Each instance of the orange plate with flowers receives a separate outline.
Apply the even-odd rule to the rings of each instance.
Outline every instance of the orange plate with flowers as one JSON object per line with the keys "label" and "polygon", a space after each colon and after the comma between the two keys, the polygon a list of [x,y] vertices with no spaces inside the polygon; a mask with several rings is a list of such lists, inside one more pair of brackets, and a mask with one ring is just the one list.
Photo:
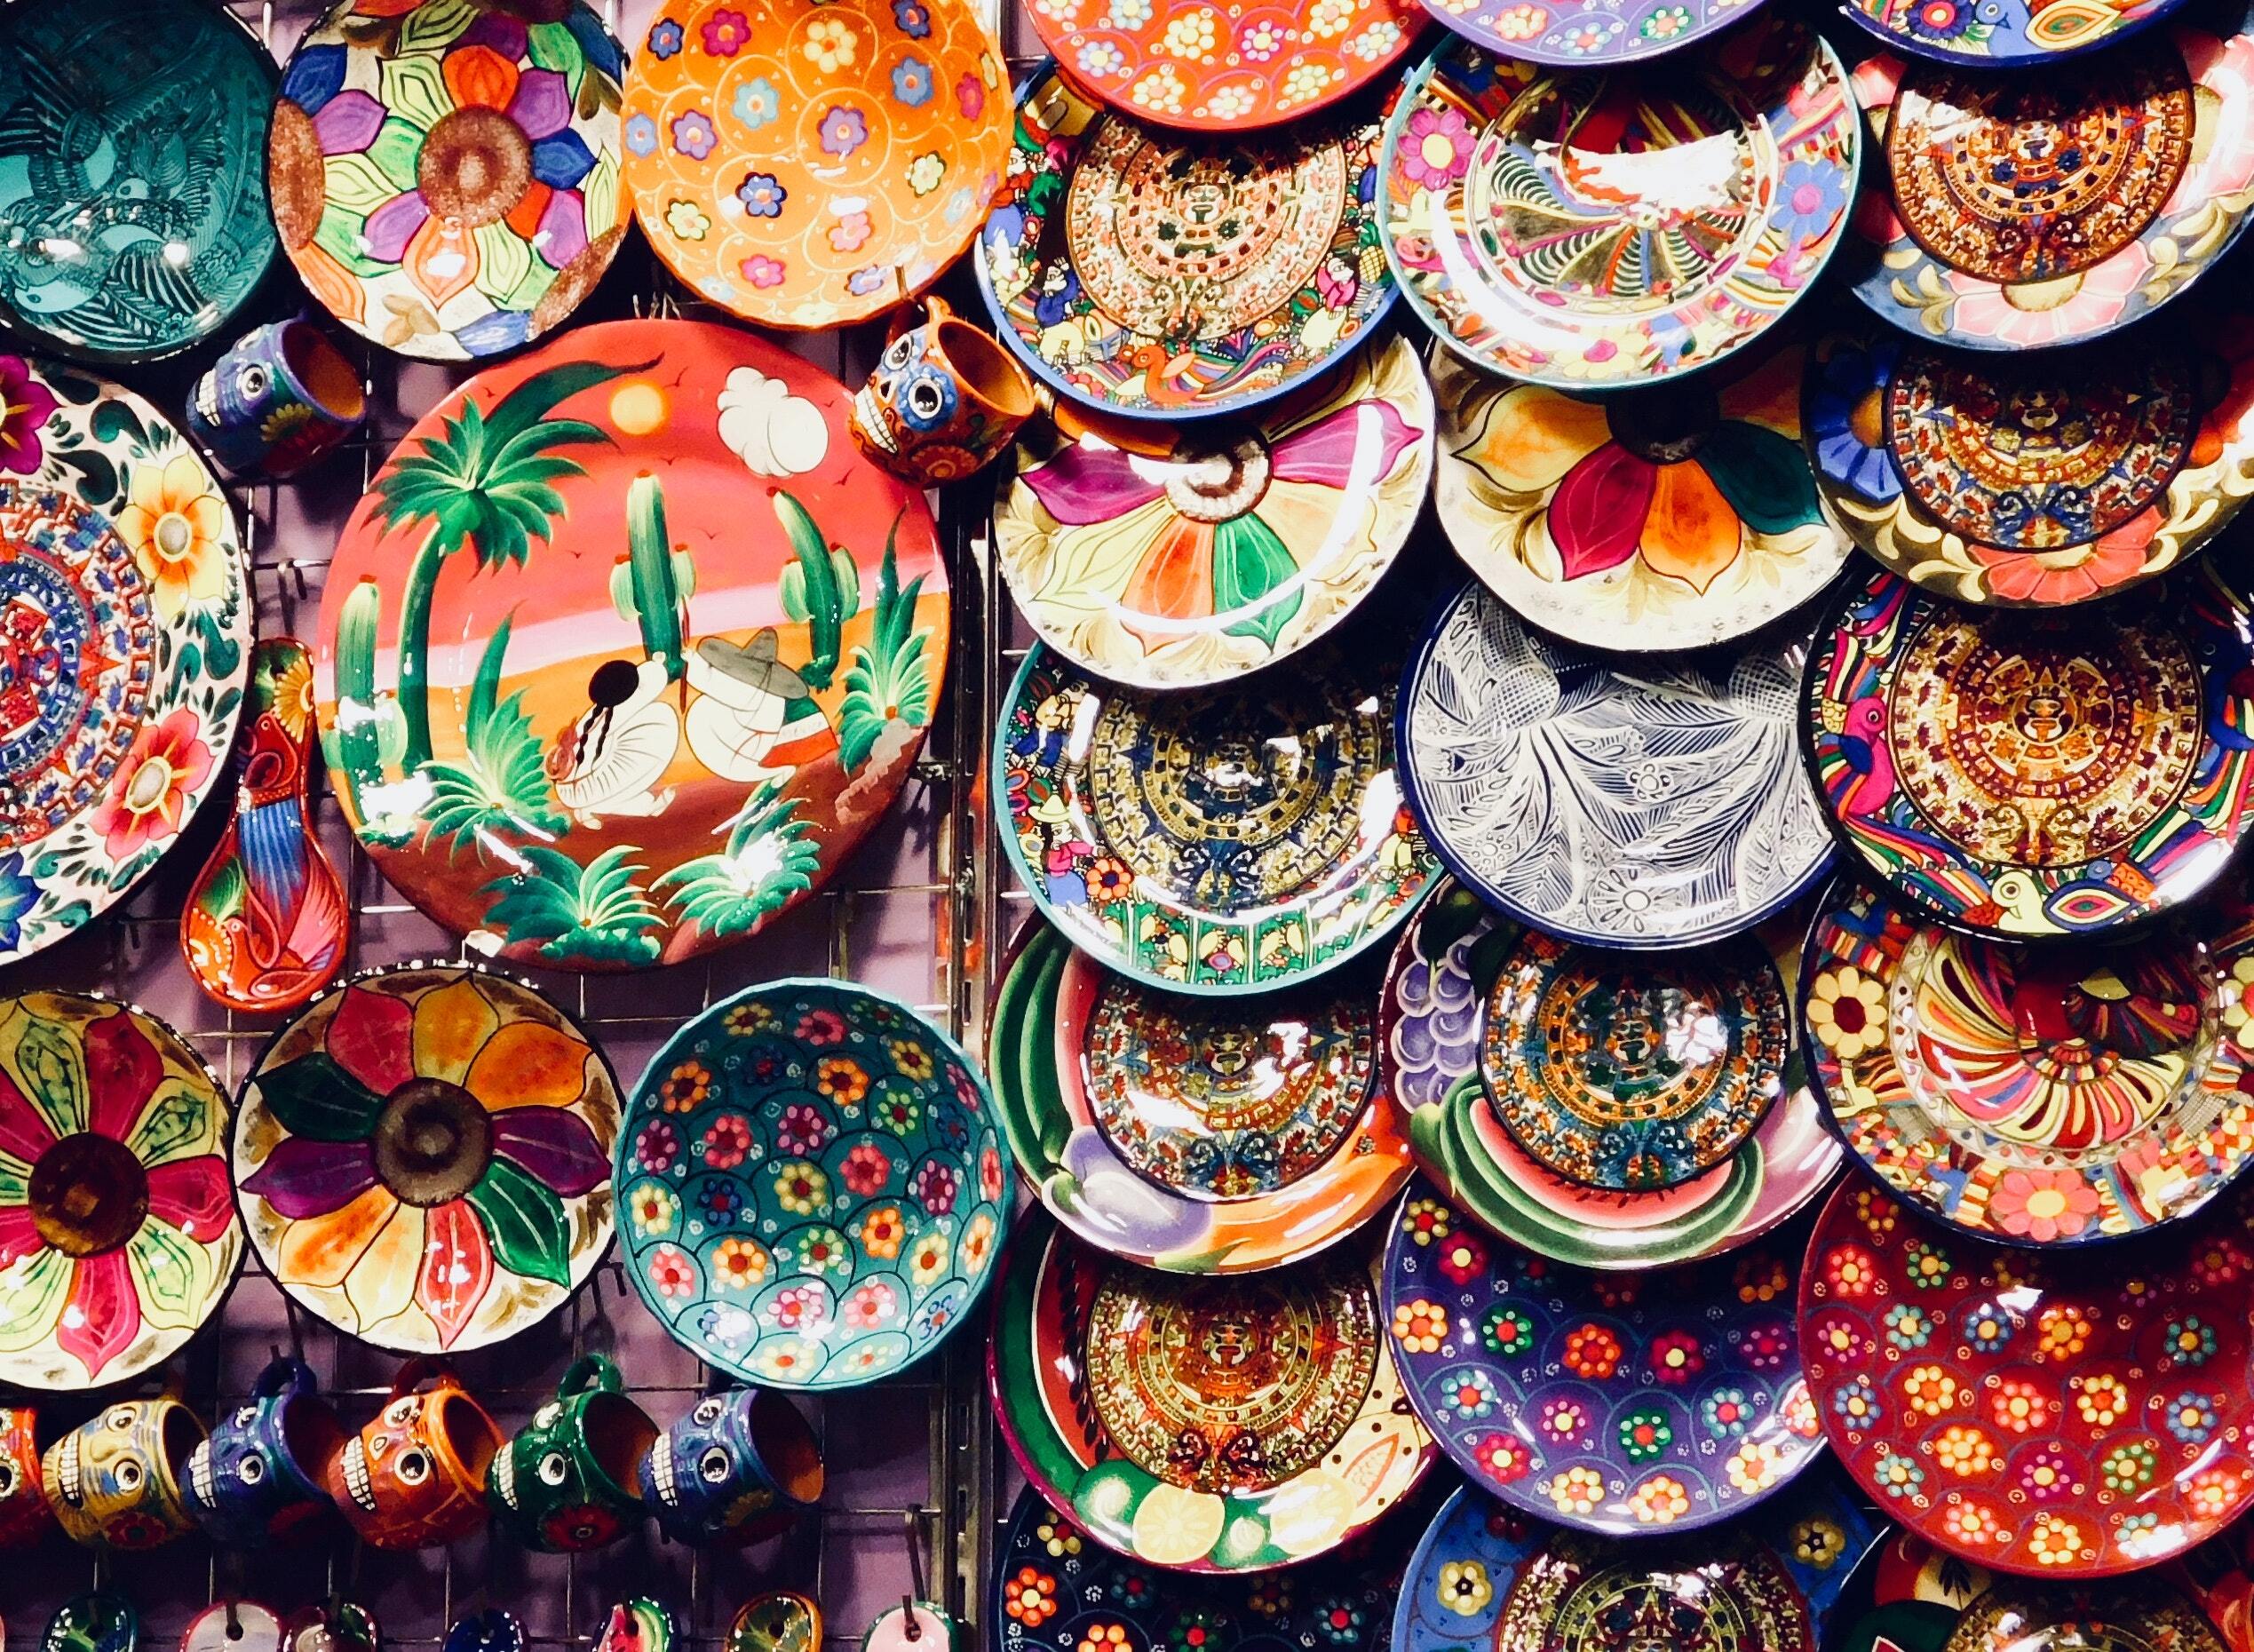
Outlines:
{"label": "orange plate with flowers", "polygon": [[1874,1187],[1850,1180],[1833,1194],[1818,1221],[1801,1275],[1798,1312],[1802,1366],[1834,1452],[1885,1513],[1941,1548],[1992,1569],[2058,1579],[2115,1575],[2171,1558],[2224,1529],[2254,1502],[2247,1295],[2254,1273],[2254,1208],[2243,1198],[2155,1240],[2118,1267],[1988,1243],[1915,1212]]}
{"label": "orange plate with flowers", "polygon": [[645,234],[668,267],[706,298],[750,321],[787,328],[832,328],[884,313],[925,290],[970,243],[999,184],[1010,144],[1010,110],[1001,52],[968,0],[666,0],[651,26],[626,79],[625,178]]}
{"label": "orange plate with flowers", "polygon": [[614,1222],[610,1162],[620,1118],[619,1088],[604,1056],[571,1019],[527,985],[472,965],[409,964],[361,975],[314,1002],[269,1041],[242,1092],[234,1135],[233,1165],[245,1221],[266,1271],[297,1301],[351,1336],[400,1353],[425,1354],[473,1349],[517,1333],[561,1305],[608,1249]]}
{"label": "orange plate with flowers", "polygon": [[146,400],[115,384],[0,353],[0,965],[32,954],[93,921],[147,875],[220,782],[242,708],[253,628],[246,564],[233,510],[211,472],[179,432]]}

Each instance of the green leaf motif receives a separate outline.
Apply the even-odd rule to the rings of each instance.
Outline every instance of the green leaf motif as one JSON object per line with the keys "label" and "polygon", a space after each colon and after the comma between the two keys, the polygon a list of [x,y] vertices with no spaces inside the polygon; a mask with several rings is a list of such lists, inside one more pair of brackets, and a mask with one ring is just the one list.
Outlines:
{"label": "green leaf motif", "polygon": [[145,1220],[127,1245],[129,1269],[147,1323],[165,1330],[193,1330],[202,1320],[213,1287],[213,1264],[218,1253],[215,1246],[193,1243],[169,1224],[154,1218]]}
{"label": "green leaf motif", "polygon": [[129,1135],[126,1145],[144,1165],[152,1168],[177,1158],[222,1150],[209,1098],[178,1076],[167,1076]]}
{"label": "green leaf motif", "polygon": [[369,154],[350,153],[329,157],[325,170],[328,200],[355,214],[369,215],[401,192]]}
{"label": "green leaf motif", "polygon": [[59,1137],[88,1130],[91,1116],[87,1099],[81,1044],[72,1033],[27,1013],[14,1052],[14,1067],[28,1099],[40,1108]]}
{"label": "green leaf motif", "polygon": [[284,1063],[259,1076],[255,1082],[264,1105],[291,1134],[318,1140],[349,1142],[368,1139],[384,1102],[323,1052],[315,1051]]}
{"label": "green leaf motif", "polygon": [[425,140],[424,132],[413,123],[394,115],[385,118],[363,156],[390,186],[383,197],[365,210],[370,211],[391,197],[411,191],[418,187],[419,164]]}
{"label": "green leaf motif", "polygon": [[797,817],[798,800],[782,795],[781,782],[768,781],[748,799],[734,822],[723,854],[695,858],[658,877],[653,887],[678,907],[683,920],[716,937],[748,933],[810,887],[820,863],[819,847],[808,839],[809,823]]}
{"label": "green leaf motif", "polygon": [[431,0],[408,12],[401,22],[398,46],[400,52],[436,52],[451,44],[477,21],[480,9],[470,0]]}
{"label": "green leaf motif", "polygon": [[495,832],[519,838],[557,835],[567,830],[568,819],[555,806],[544,766],[542,746],[522,706],[523,691],[496,703],[513,621],[512,613],[500,620],[481,655],[464,716],[466,755],[463,760],[433,759],[424,768],[433,787],[425,819],[429,842],[450,842],[449,859],[472,847],[484,859]]}
{"label": "green leaf motif", "polygon": [[0,1352],[19,1353],[40,1342],[54,1328],[63,1308],[62,1299],[75,1275],[75,1260],[58,1251],[44,1248],[30,1259],[0,1272]]}
{"label": "green leaf motif", "polygon": [[96,440],[105,442],[115,442],[123,438],[143,449],[148,445],[149,436],[139,417],[126,402],[114,398],[106,400],[94,409],[89,425]]}
{"label": "green leaf motif", "polygon": [[527,56],[535,67],[565,74],[567,85],[575,91],[578,74],[584,62],[583,54],[568,28],[561,23],[535,23],[527,28]]}
{"label": "green leaf motif", "polygon": [[581,183],[583,210],[590,236],[597,236],[623,222],[623,213],[621,197],[621,164],[615,149],[606,145],[594,167]]}
{"label": "green leaf motif", "polygon": [[365,234],[364,220],[331,203],[324,207],[313,240],[351,274],[371,280],[388,273],[393,266],[368,257],[361,248]]}
{"label": "green leaf motif", "polygon": [[629,846],[615,846],[583,868],[562,853],[541,845],[522,851],[530,871],[493,880],[480,893],[496,899],[486,921],[502,925],[508,945],[538,940],[542,956],[552,960],[654,962],[660,949],[658,940],[645,932],[663,926],[662,914],[635,879],[647,869],[628,862]]}
{"label": "green leaf motif", "polygon": [[510,1160],[496,1156],[466,1197],[483,1222],[500,1264],[521,1276],[542,1279],[560,1286],[569,1284],[569,1229],[558,1195]]}
{"label": "green leaf motif", "polygon": [[[379,73],[379,99],[388,110],[427,132],[456,107],[453,95],[445,83],[440,61],[435,56],[403,54],[382,61]],[[448,10],[448,0],[441,0],[440,4],[421,8],[425,11]]]}
{"label": "green leaf motif", "polygon": [[498,305],[508,306],[517,288],[532,271],[536,261],[528,243],[503,219],[479,226],[472,234],[479,250],[480,265],[476,281],[477,289]]}

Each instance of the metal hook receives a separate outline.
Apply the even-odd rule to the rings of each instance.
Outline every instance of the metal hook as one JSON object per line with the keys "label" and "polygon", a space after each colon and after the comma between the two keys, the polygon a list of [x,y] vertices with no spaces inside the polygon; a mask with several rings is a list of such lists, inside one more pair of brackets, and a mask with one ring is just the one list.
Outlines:
{"label": "metal hook", "polygon": [[916,1605],[925,1594],[920,1543],[920,1521],[923,1512],[919,1508],[904,1511],[905,1533],[913,1594],[901,1597],[906,1638],[911,1641],[920,1640],[923,1632]]}

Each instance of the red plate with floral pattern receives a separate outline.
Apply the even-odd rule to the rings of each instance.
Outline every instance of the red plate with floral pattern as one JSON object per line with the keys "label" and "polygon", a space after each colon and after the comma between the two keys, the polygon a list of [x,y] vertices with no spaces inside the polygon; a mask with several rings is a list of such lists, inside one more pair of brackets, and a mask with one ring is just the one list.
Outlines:
{"label": "red plate with floral pattern", "polygon": [[1873,1188],[1846,1184],[1832,1195],[1817,1223],[1799,1295],[1803,1370],[1834,1451],[1885,1513],[1937,1545],[1990,1569],[2053,1578],[2107,1577],[2171,1558],[2218,1532],[2254,1502],[2249,1296],[2254,1275],[2254,1204],[2242,1198],[2179,1238],[2157,1238],[2100,1268],[1978,1241],[1917,1215]]}

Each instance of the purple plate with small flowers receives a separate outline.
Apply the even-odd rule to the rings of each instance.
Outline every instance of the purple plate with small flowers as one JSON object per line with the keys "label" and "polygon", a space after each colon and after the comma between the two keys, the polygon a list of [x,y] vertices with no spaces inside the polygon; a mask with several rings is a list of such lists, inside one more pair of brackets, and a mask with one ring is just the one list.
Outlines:
{"label": "purple plate with small flowers", "polygon": [[702,1359],[748,1381],[784,1388],[828,1389],[859,1385],[895,1372],[932,1350],[964,1316],[988,1281],[1012,1201],[994,1104],[982,1076],[954,1040],[906,1007],[845,982],[790,979],[753,988],[693,1019],[660,1051],[632,1094],[615,1153],[626,1270],[647,1305],[676,1339]]}
{"label": "purple plate with small flowers", "polygon": [[1696,1528],[1743,1511],[1788,1482],[1822,1450],[1822,1433],[1804,1381],[1795,1323],[1793,1243],[1761,1243],[1704,1263],[1631,1275],[1573,1269],[1480,1229],[1420,1177],[1404,1200],[1387,1247],[1383,1299],[1393,1357],[1416,1413],[1468,1478],[1512,1505],[1575,1529],[1608,1533]]}
{"label": "purple plate with small flowers", "polygon": [[1607,66],[1646,60],[1687,45],[1752,13],[1758,0],[1423,0],[1426,9],[1448,28],[1512,58],[1563,68]]}

